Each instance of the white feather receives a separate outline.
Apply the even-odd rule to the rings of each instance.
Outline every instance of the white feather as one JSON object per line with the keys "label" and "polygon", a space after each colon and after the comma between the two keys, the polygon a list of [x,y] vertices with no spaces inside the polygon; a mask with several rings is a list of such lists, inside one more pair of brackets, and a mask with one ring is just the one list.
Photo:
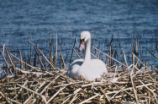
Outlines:
{"label": "white feather", "polygon": [[[85,43],[86,45],[85,59],[78,59],[72,62],[72,63],[68,71],[68,75],[71,77],[76,78],[84,78],[84,79],[93,81],[93,80],[101,78],[104,73],[108,73],[107,72],[106,64],[102,61],[98,59],[91,59],[90,51],[91,39],[90,33],[87,31],[83,31],[81,34],[81,39],[87,40],[86,41]],[[80,49],[83,47],[79,47]],[[80,46],[82,46],[81,44]]]}

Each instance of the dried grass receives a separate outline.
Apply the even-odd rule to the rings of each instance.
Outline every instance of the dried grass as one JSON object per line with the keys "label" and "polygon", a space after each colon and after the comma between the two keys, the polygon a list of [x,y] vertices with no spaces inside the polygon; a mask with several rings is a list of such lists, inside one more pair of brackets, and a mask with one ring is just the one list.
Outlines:
{"label": "dried grass", "polygon": [[120,71],[117,75],[119,80],[115,82],[111,82],[111,77],[107,76],[104,76],[105,81],[104,79],[102,82],[90,82],[82,80],[75,80],[71,78],[70,78],[65,74],[66,70],[64,69],[56,69],[52,71],[38,72],[26,71],[22,71],[18,68],[18,74],[15,76],[11,77],[7,77],[1,80],[0,85],[1,88],[0,93],[0,103],[22,103],[27,104],[32,103],[39,104],[46,103],[44,104],[53,103],[72,103],[70,104],[77,103],[81,103],[79,104],[88,103],[99,103],[97,102],[104,103],[154,103],[154,104],[158,103],[158,75],[152,71],[148,69],[142,71],[138,70],[137,71],[134,67],[130,69],[133,71],[130,75],[127,68],[126,71]]}
{"label": "dried grass", "polygon": [[[41,50],[36,47],[33,43],[31,43],[35,49],[37,53],[39,53],[45,60],[50,67],[47,67],[43,65],[40,67],[34,66],[29,64],[23,60],[21,53],[19,58],[14,55],[6,48],[5,48],[10,61],[4,56],[4,50],[0,51],[6,65],[6,72],[10,70],[13,71],[11,75],[6,76],[0,80],[0,103],[3,104],[9,103],[10,104],[69,104],[83,104],[87,103],[94,104],[111,104],[115,103],[120,104],[127,104],[125,103],[132,104],[138,103],[153,104],[158,104],[158,74],[151,70],[144,64],[140,60],[134,53],[133,58],[138,61],[128,66],[126,59],[126,56],[123,51],[123,55],[126,64],[121,63],[121,62],[109,55],[105,53],[94,47],[96,50],[110,58],[112,60],[118,63],[120,65],[110,66],[108,68],[108,72],[113,74],[104,75],[102,80],[93,82],[71,78],[66,75],[67,69],[60,69],[56,68],[53,64],[52,59],[45,56]],[[137,67],[139,62],[144,66],[141,68]],[[30,69],[24,68],[24,64],[30,67]],[[65,64],[63,59],[61,54],[62,63]],[[15,63],[20,63],[18,68]],[[123,70],[119,70],[119,66],[123,68]],[[35,58],[34,62],[37,62],[37,58]],[[44,64],[41,60],[39,64]],[[48,56],[51,57],[51,52]],[[45,68],[42,70],[43,67]]]}

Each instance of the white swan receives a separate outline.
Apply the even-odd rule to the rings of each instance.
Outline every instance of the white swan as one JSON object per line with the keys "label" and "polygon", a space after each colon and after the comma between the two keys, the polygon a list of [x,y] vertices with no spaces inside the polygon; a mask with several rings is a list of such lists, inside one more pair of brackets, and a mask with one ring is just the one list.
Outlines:
{"label": "white swan", "polygon": [[86,46],[85,55],[85,59],[78,59],[72,62],[67,74],[71,77],[76,78],[82,78],[86,80],[93,81],[96,79],[100,79],[103,74],[106,73],[107,73],[107,69],[105,63],[102,61],[98,59],[91,59],[91,36],[90,32],[86,31],[82,31],[84,32],[81,32],[80,43],[79,48],[80,52],[84,47],[85,44]]}

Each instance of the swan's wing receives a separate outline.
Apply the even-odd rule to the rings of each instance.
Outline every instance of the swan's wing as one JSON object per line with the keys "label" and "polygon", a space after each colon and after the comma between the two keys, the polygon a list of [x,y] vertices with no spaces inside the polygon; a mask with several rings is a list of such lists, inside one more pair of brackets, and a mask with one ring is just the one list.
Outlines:
{"label": "swan's wing", "polygon": [[84,60],[82,59],[76,59],[78,60],[74,60],[71,64],[70,66],[67,74],[72,77],[78,77],[79,75],[78,71],[80,68],[80,67],[82,64]]}
{"label": "swan's wing", "polygon": [[101,78],[103,74],[107,73],[107,71],[106,64],[100,60],[98,59],[91,59],[90,61],[83,64],[80,69],[80,73],[82,73],[82,76],[87,80],[91,80],[100,79]]}
{"label": "swan's wing", "polygon": [[84,59],[77,59],[73,61],[70,65],[70,66],[74,64],[78,64],[81,65],[83,63]]}
{"label": "swan's wing", "polygon": [[84,60],[85,59],[76,59],[78,60],[74,60],[70,65],[69,70],[73,70],[74,68],[77,69],[81,66]]}

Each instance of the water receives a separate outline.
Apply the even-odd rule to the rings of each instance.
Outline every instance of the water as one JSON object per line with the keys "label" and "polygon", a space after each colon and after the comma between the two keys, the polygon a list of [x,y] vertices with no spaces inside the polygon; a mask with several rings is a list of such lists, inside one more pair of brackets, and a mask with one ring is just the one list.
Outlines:
{"label": "water", "polygon": [[[139,43],[140,47],[138,48],[144,51],[140,57],[144,61],[149,61],[151,64],[158,65],[157,60],[152,57],[146,49],[150,49],[157,57],[158,53],[155,48],[158,43],[158,1],[156,0],[101,0],[39,0],[0,0],[0,46],[1,50],[4,43],[12,51],[17,50],[21,50],[24,55],[27,54],[29,49],[30,49],[28,41],[30,38],[33,42],[37,43],[39,48],[44,49],[44,53],[47,53],[48,47],[48,40],[51,33],[54,40],[55,38],[56,30],[58,33],[59,43],[65,57],[67,54],[71,54],[71,49],[76,36],[78,40],[81,31],[86,30],[91,31],[93,40],[93,44],[107,53],[109,49],[108,45],[113,34],[114,37],[114,43],[113,48],[118,50],[121,48],[117,44],[119,43],[122,49],[124,48],[126,55],[130,57],[131,50],[130,46],[131,42],[131,37],[137,37],[138,33],[140,38]],[[121,54],[119,51],[117,55]],[[75,47],[77,48],[78,43]]]}

